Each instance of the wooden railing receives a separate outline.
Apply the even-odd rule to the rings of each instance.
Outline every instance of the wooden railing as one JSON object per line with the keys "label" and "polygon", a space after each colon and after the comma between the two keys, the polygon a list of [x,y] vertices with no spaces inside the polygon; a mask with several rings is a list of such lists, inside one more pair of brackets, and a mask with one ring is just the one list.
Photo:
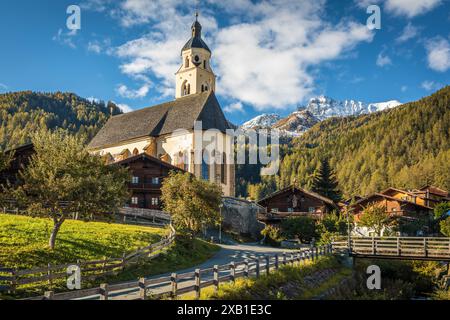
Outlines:
{"label": "wooden railing", "polygon": [[436,237],[351,237],[350,241],[342,239],[332,242],[335,249],[347,249],[351,255],[358,256],[389,257],[394,258],[415,258],[423,260],[450,260],[450,238]]}
{"label": "wooden railing", "polygon": [[137,281],[117,284],[103,284],[96,288],[56,294],[50,291],[39,297],[30,298],[29,300],[45,300],[98,299],[102,300],[117,299],[144,300],[150,298],[156,299],[166,296],[174,298],[181,295],[194,292],[196,300],[200,297],[201,289],[208,287],[214,286],[216,291],[219,289],[220,283],[234,281],[238,278],[258,277],[262,274],[269,274],[271,270],[278,270],[279,266],[309,260],[315,260],[320,256],[332,254],[333,250],[332,245],[327,245],[300,251],[291,252],[280,255],[265,256],[264,258],[259,258],[237,262],[232,262],[228,264],[205,269],[197,269],[193,272],[181,274],[174,273],[168,276],[152,279],[141,278]]}
{"label": "wooden railing", "polygon": [[38,284],[47,282],[48,286],[52,287],[56,281],[67,278],[67,268],[72,265],[76,265],[80,267],[83,280],[94,280],[101,276],[111,275],[123,271],[126,267],[137,263],[143,260],[151,260],[159,256],[161,252],[172,244],[175,238],[175,229],[170,225],[170,234],[159,242],[137,250],[128,254],[124,253],[121,258],[106,258],[93,261],[81,261],[79,260],[75,263],[55,265],[49,264],[46,266],[24,270],[18,270],[10,268],[4,268],[0,267],[0,292],[5,291],[14,294],[18,287],[25,285]]}
{"label": "wooden railing", "polygon": [[270,220],[282,220],[286,219],[290,217],[309,217],[315,219],[320,219],[323,215],[324,214],[320,213],[298,212],[273,212],[269,213],[262,213],[258,214],[258,220],[263,220],[261,221]]}

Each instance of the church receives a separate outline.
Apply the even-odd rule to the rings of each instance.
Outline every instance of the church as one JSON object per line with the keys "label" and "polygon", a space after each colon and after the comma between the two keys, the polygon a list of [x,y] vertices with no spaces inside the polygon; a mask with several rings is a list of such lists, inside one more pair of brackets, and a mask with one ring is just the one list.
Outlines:
{"label": "church", "polygon": [[[216,77],[211,66],[211,51],[202,38],[202,27],[197,18],[192,26],[192,36],[181,50],[181,65],[175,76],[175,100],[132,112],[111,117],[105,125],[88,145],[89,152],[103,157],[108,164],[128,164],[133,177],[130,185],[133,195],[130,204],[134,206],[154,209],[159,206],[158,195],[161,182],[171,169],[189,172],[200,178],[219,184],[222,188],[224,196],[235,196],[235,168],[233,154],[234,136],[226,131],[234,128],[227,120],[215,95]],[[201,130],[197,130],[200,123]],[[133,188],[134,184],[140,188]]]}

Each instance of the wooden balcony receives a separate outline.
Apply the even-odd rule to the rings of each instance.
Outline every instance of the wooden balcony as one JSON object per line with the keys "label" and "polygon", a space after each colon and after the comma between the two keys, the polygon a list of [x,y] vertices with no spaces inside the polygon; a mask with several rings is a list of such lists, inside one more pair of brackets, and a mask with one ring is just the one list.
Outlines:
{"label": "wooden balcony", "polygon": [[128,186],[128,188],[132,190],[136,190],[157,191],[161,189],[161,184],[145,183],[129,183]]}
{"label": "wooden balcony", "polygon": [[275,213],[271,212],[273,213],[268,213],[258,214],[258,220],[265,221],[278,221],[286,219],[292,217],[307,217],[315,219],[320,219],[323,217],[323,213],[319,213],[299,212],[279,212]]}

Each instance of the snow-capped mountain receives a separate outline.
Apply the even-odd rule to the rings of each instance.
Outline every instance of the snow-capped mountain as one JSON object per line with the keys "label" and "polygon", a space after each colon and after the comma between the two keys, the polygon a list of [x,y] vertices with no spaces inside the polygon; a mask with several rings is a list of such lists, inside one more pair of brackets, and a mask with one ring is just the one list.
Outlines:
{"label": "snow-capped mountain", "polygon": [[340,117],[372,113],[401,105],[401,103],[395,100],[386,102],[365,104],[365,103],[360,101],[350,100],[338,101],[325,96],[321,96],[310,99],[308,105],[299,109],[304,109],[309,111],[320,120],[324,120],[328,118],[337,116]]}
{"label": "snow-capped mountain", "polygon": [[241,125],[241,128],[245,130],[248,129],[265,129],[272,128],[280,119],[281,121],[281,117],[277,114],[271,113],[273,114],[264,114],[260,115]]}
{"label": "snow-capped mountain", "polygon": [[280,130],[283,135],[296,136],[306,131],[320,121],[318,118],[313,115],[310,111],[306,110],[300,110],[294,112],[287,117],[282,119],[273,125],[273,128]]}
{"label": "snow-capped mountain", "polygon": [[252,129],[256,129],[275,128],[280,130],[282,135],[293,136],[298,136],[306,131],[317,123],[332,117],[341,117],[366,114],[385,110],[396,107],[403,104],[396,100],[384,102],[367,104],[361,101],[349,100],[340,101],[324,96],[320,96],[311,99],[306,106],[299,107],[297,111],[284,118],[281,117],[277,114],[263,114],[258,116],[243,124],[241,128],[245,130]]}

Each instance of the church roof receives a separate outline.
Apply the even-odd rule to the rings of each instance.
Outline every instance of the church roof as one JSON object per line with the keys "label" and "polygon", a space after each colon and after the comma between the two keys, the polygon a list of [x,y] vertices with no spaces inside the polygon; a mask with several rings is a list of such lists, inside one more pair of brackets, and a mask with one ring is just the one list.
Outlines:
{"label": "church roof", "polygon": [[111,117],[105,125],[93,139],[88,146],[89,149],[95,149],[117,144],[133,139],[147,136],[151,136],[155,137],[171,133],[178,129],[193,129],[195,121],[202,121],[202,126],[203,130],[216,129],[224,132],[232,127],[225,117],[222,111],[218,101],[213,91],[209,91],[201,93],[189,95],[169,102],[128,113]]}

